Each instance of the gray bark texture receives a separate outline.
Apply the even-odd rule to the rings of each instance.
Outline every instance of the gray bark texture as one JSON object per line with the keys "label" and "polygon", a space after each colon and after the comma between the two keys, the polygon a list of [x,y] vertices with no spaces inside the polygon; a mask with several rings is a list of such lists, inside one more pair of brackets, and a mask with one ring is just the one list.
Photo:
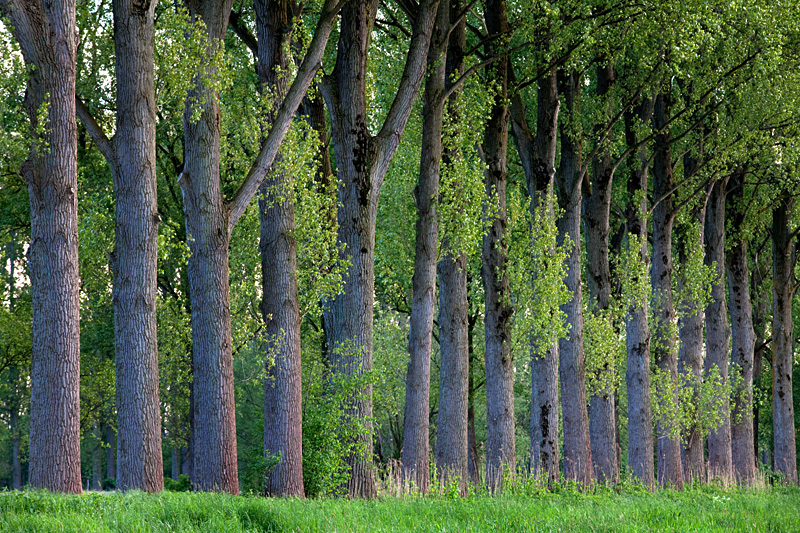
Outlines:
{"label": "gray bark texture", "polygon": [[[435,450],[437,475],[443,483],[457,478],[462,494],[466,492],[469,469],[469,400],[473,394],[470,384],[470,360],[471,332],[469,318],[467,255],[461,251],[453,249],[445,237],[441,245],[442,255],[437,266],[439,282],[439,316],[438,321],[440,356],[440,374],[436,445]],[[455,73],[463,70],[466,36],[465,22],[459,21],[451,32],[447,50],[445,83],[448,89]],[[460,0],[451,0],[451,18],[462,9]],[[454,105],[460,93],[456,89],[449,98],[450,113],[456,112]],[[452,154],[444,153],[445,162]]]}
{"label": "gray bark texture", "polygon": [[[344,291],[325,305],[325,316],[332,371],[340,375],[357,376],[372,369],[374,282],[374,249],[377,206],[382,183],[410,114],[425,72],[427,54],[438,6],[438,0],[425,0],[420,4],[415,17],[409,52],[398,91],[382,127],[376,137],[370,134],[367,126],[366,69],[369,41],[378,6],[377,0],[352,0],[343,7],[336,63],[332,74],[323,78],[322,90],[331,118],[332,136],[339,180],[338,241],[351,263],[344,273]],[[376,494],[372,463],[368,457],[352,457],[350,461],[351,473],[348,484],[349,497],[373,498]],[[365,451],[372,450],[372,401],[371,386],[367,386],[360,397],[354,400],[351,411],[364,420],[366,431],[357,438]]]}
{"label": "gray bark texture", "polygon": [[430,453],[429,449],[430,373],[433,328],[436,294],[436,274],[438,235],[438,218],[436,204],[439,194],[439,182],[443,150],[442,135],[444,104],[446,55],[450,25],[450,3],[446,0],[440,2],[427,60],[428,72],[423,99],[423,121],[420,169],[415,195],[417,211],[414,269],[412,284],[412,303],[408,344],[410,357],[407,372],[402,461],[404,478],[409,481],[422,493],[426,493],[429,487]]}
{"label": "gray bark texture", "polygon": [[114,0],[113,5],[117,87],[117,124],[111,157],[116,197],[115,245],[112,260],[115,331],[116,392],[117,422],[117,489],[156,492],[163,490],[163,473],[159,392],[158,347],[156,329],[158,234],[159,217],[157,205],[156,160],[156,112],[154,70],[154,14],[156,1],[142,3],[131,0]]}
{"label": "gray bark texture", "polygon": [[[188,261],[188,272],[192,313],[193,384],[194,399],[193,486],[197,491],[218,491],[239,494],[230,318],[228,250],[230,240],[229,215],[220,187],[220,111],[217,96],[198,78],[191,95],[201,112],[196,122],[192,117],[191,105],[188,101],[184,118],[184,169],[179,181],[182,189],[188,241],[191,254]],[[201,18],[206,24],[209,41],[224,38],[232,0],[221,3],[195,0],[188,3],[191,16]]]}
{"label": "gray bark texture", "polygon": [[[695,406],[697,405],[699,384],[702,379],[704,348],[703,329],[706,318],[705,310],[698,307],[694,301],[681,302],[681,312],[678,319],[678,333],[680,341],[678,356],[678,370],[681,375],[691,375],[697,385],[692,392]],[[704,441],[701,430],[696,423],[682,437],[686,440],[681,449],[684,481],[688,482],[695,481],[706,482],[706,464],[704,456]],[[706,207],[708,198],[705,196],[702,203],[693,210],[692,217],[700,227],[699,239],[693,243],[686,238],[682,239],[678,242],[679,261],[684,264],[688,259],[689,248],[703,249],[704,241],[704,230],[706,222]],[[690,156],[684,156],[685,175],[691,174],[696,163]],[[678,281],[681,288],[695,280],[687,280],[685,271]]]}
{"label": "gray bark texture", "polygon": [[[656,98],[653,114],[653,125],[656,130],[653,163],[653,195],[658,203],[653,210],[653,262],[651,272],[651,280],[654,311],[653,338],[652,350],[659,369],[666,374],[670,381],[668,393],[677,404],[677,350],[674,326],[676,316],[672,288],[673,263],[672,250],[672,239],[675,213],[671,194],[674,184],[670,145],[671,141],[667,123],[670,112],[669,96],[661,92]],[[661,421],[657,426],[658,481],[663,486],[670,485],[677,489],[683,488],[680,438]]]}
{"label": "gray bark texture", "polygon": [[[626,348],[627,352],[626,383],[628,398],[628,465],[636,479],[651,489],[655,485],[650,373],[650,345],[651,337],[648,320],[648,301],[644,297],[638,304],[629,306],[626,310]],[[643,194],[639,203],[634,202],[637,193],[646,193],[648,186],[648,157],[646,147],[642,144],[637,150],[636,121],[647,122],[652,114],[652,99],[639,105],[637,110],[625,113],[625,133],[627,146],[633,150],[630,159],[631,172],[628,183],[629,203],[627,210],[629,233],[629,247],[635,242],[642,261],[648,265],[649,259],[647,240],[646,198]]]}
{"label": "gray bark texture", "polygon": [[795,291],[794,269],[796,262],[796,251],[795,238],[790,227],[794,201],[792,197],[784,195],[777,199],[772,214],[773,280],[773,407],[774,470],[785,477],[785,482],[789,484],[798,484],[797,469],[796,444],[792,382],[792,368],[794,349],[792,310],[792,301]]}
{"label": "gray bark texture", "polygon": [[[552,216],[558,115],[560,105],[557,83],[557,70],[553,68],[539,80],[537,90],[537,123],[535,135],[531,132],[526,116],[526,112],[520,93],[515,93],[511,99],[511,130],[525,175],[531,214],[544,201]],[[531,468],[534,476],[545,478],[549,484],[557,482],[560,476],[559,454],[558,363],[558,343],[553,343],[542,357],[536,355],[537,351],[532,349],[531,362],[532,395],[531,406]],[[512,79],[513,71],[509,66]]]}
{"label": "gray bark texture", "polygon": [[[183,193],[186,226],[191,254],[188,263],[188,273],[192,314],[193,388],[191,466],[194,490],[238,493],[238,482],[230,317],[228,251],[231,232],[265,179],[294,116],[321,63],[326,44],[342,2],[326,0],[306,54],[277,112],[271,128],[244,181],[231,199],[227,201],[222,195],[219,172],[220,146],[220,113],[217,95],[198,78],[189,98],[184,116],[184,170],[179,180]],[[212,43],[224,37],[232,1],[188,0],[190,16],[204,20],[209,39],[209,55],[214,52]],[[191,101],[200,108],[199,119],[193,120]]]}
{"label": "gray bark texture", "polygon": [[462,490],[466,489],[468,468],[467,464],[468,442],[468,384],[469,378],[467,276],[467,254],[459,253],[455,258],[446,252],[438,264],[439,286],[439,318],[440,368],[439,407],[437,421],[436,460],[437,471],[442,481],[458,479]]}
{"label": "gray bark texture", "polygon": [[[706,265],[716,263],[715,276],[711,288],[711,300],[706,310],[707,348],[705,362],[705,371],[707,377],[712,368],[717,367],[724,383],[728,384],[728,363],[730,355],[730,327],[728,321],[728,311],[725,290],[725,192],[727,179],[721,179],[713,184],[706,212],[705,242],[706,246]],[[729,414],[724,419],[721,426],[708,435],[708,471],[709,477],[721,479],[726,482],[732,479],[731,423]],[[723,398],[723,409],[729,410],[729,395]]]}
{"label": "gray bark texture", "polygon": [[[753,411],[753,389],[754,367],[755,333],[753,323],[753,309],[750,296],[750,274],[747,261],[748,249],[748,241],[737,235],[726,256],[726,273],[730,306],[732,341],[731,363],[730,374],[740,377],[738,388],[733,391],[734,402],[731,411],[731,440],[733,473],[738,483],[747,485],[754,481],[756,473],[756,466]],[[745,216],[744,185],[745,171],[738,168],[731,176],[728,186],[728,211],[732,228],[742,228]]]}
{"label": "gray bark texture", "polygon": [[[503,56],[486,69],[498,90],[484,134],[483,147],[484,158],[487,168],[484,177],[486,195],[494,205],[488,231],[483,238],[482,263],[481,271],[485,297],[485,349],[487,424],[487,481],[490,491],[500,490],[504,472],[515,473],[515,437],[513,384],[514,378],[513,356],[511,352],[511,331],[513,323],[513,313],[508,275],[508,248],[506,198],[509,110],[507,102],[508,88],[508,56]],[[489,36],[499,37],[509,32],[505,0],[485,0],[485,17]],[[488,47],[487,54],[499,54],[503,45],[497,43]]]}
{"label": "gray bark texture", "polygon": [[[32,353],[29,462],[29,482],[32,487],[70,493],[81,493],[79,384],[80,372],[79,289],[77,203],[77,132],[75,109],[76,51],[77,47],[76,8],[74,0],[40,1],[0,0],[0,12],[8,17],[30,73],[25,98],[25,106],[31,122],[31,145],[29,158],[21,170],[28,186],[31,208],[31,237],[28,255],[32,303]],[[44,109],[46,124],[36,124]],[[37,134],[37,125],[44,130]]]}
{"label": "gray bark texture", "polygon": [[[572,294],[572,299],[561,307],[569,327],[568,338],[559,339],[559,370],[564,438],[564,475],[566,479],[584,484],[590,483],[594,476],[592,461],[585,384],[585,363],[583,349],[583,330],[581,264],[581,239],[580,235],[583,174],[581,170],[581,157],[582,147],[579,133],[562,122],[561,135],[561,161],[557,176],[558,202],[563,212],[558,221],[558,241],[560,246],[569,240],[570,250],[566,259],[567,269],[565,285]],[[581,78],[577,72],[558,71],[559,91],[563,96],[566,112],[565,119],[570,120],[579,113],[579,105]]]}
{"label": "gray bark texture", "polygon": [[[259,205],[261,235],[260,244],[262,275],[262,297],[261,308],[267,342],[264,417],[264,453],[268,456],[280,455],[280,460],[266,477],[265,493],[271,496],[304,496],[302,450],[302,392],[299,295],[298,291],[294,209],[292,178],[273,167],[260,188]],[[285,95],[287,87],[285,73],[289,63],[287,53],[291,36],[291,13],[286,0],[273,1],[255,0],[255,6],[258,47],[258,73],[261,93],[270,93],[278,103]],[[280,152],[276,157],[276,163],[281,161]],[[274,111],[270,119],[274,121]]]}
{"label": "gray bark texture", "polygon": [[[614,163],[611,156],[610,148],[606,147],[597,154],[592,162],[593,175],[591,192],[583,198],[584,223],[587,259],[586,263],[588,276],[587,283],[589,291],[590,305],[592,312],[606,311],[610,305],[612,285],[609,257],[610,211]],[[614,482],[619,479],[619,465],[617,461],[617,428],[614,391],[599,391],[590,397],[589,407],[590,439],[595,478],[599,481]],[[616,77],[613,65],[606,64],[597,68],[597,93],[600,98],[605,98]],[[614,368],[605,369],[613,373]]]}

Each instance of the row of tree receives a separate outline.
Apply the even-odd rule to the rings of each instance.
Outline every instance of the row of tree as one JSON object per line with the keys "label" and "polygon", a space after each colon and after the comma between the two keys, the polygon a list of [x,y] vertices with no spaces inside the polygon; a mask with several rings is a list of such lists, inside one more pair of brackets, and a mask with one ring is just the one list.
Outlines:
{"label": "row of tree", "polygon": [[[793,329],[798,151],[798,11],[792,2],[617,2],[334,0],[311,4],[189,0],[182,6],[123,0],[76,5],[75,0],[0,0],[4,29],[2,171],[5,283],[2,327],[2,395],[13,487],[21,487],[25,461],[30,485],[66,492],[82,491],[81,450],[91,450],[92,478],[99,485],[103,446],[108,447],[107,473],[120,489],[162,490],[165,449],[172,449],[171,476],[187,471],[196,490],[238,492],[243,484],[276,496],[343,492],[355,498],[377,495],[374,457],[400,460],[400,480],[426,493],[432,482],[485,483],[493,490],[523,468],[547,481],[616,482],[626,470],[648,487],[712,479],[755,483],[764,462],[787,482],[797,483]],[[770,439],[764,438],[763,404],[771,393]]]}

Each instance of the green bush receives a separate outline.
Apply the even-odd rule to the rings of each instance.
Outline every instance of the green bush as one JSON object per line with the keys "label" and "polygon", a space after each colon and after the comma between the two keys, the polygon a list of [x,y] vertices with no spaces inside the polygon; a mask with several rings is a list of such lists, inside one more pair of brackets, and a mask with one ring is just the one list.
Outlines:
{"label": "green bush", "polygon": [[180,474],[177,480],[170,478],[164,477],[164,489],[168,491],[175,492],[188,492],[192,490],[191,481],[188,475],[184,474]]}

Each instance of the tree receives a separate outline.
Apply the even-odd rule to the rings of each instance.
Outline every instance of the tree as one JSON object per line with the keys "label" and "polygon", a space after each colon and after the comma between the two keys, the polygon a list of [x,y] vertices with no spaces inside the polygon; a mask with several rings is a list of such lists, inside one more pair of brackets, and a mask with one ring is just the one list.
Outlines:
{"label": "tree", "polygon": [[336,17],[344,1],[329,0],[324,4],[309,48],[280,107],[270,130],[244,181],[230,200],[223,197],[220,181],[220,127],[218,95],[213,84],[216,74],[213,60],[227,28],[232,0],[222,3],[195,0],[188,2],[191,17],[202,20],[207,34],[207,71],[196,77],[184,112],[185,160],[179,183],[183,192],[186,226],[191,254],[188,265],[192,320],[194,418],[193,439],[194,486],[196,490],[238,493],[238,482],[228,272],[228,247],[232,230],[264,180],[294,115],[317,71]]}
{"label": "tree", "polygon": [[797,287],[794,276],[794,271],[796,260],[795,235],[790,226],[794,203],[793,197],[785,193],[778,196],[772,212],[773,282],[773,424],[774,446],[774,470],[785,477],[785,483],[797,484],[797,472],[796,445],[792,381],[792,368],[794,341],[793,334],[792,301]]}
{"label": "tree", "polygon": [[154,69],[154,16],[157,0],[140,4],[126,0],[114,1],[114,36],[117,97],[116,133],[110,140],[84,103],[78,97],[77,110],[79,118],[110,166],[114,180],[116,217],[114,250],[112,256],[117,405],[117,487],[123,490],[134,489],[157,492],[163,489],[158,356],[156,325],[158,230],[160,219],[157,208],[156,175],[156,111]]}
{"label": "tree", "polygon": [[[728,310],[725,292],[725,193],[728,179],[720,179],[713,184],[706,212],[705,234],[706,246],[706,263],[715,267],[715,277],[711,286],[711,300],[706,310],[707,348],[705,363],[706,378],[710,377],[715,367],[724,383],[728,383],[728,375],[729,345],[731,333],[728,323]],[[730,415],[725,415],[720,427],[710,433],[708,439],[709,461],[709,475],[727,480],[732,478],[731,431]],[[729,409],[727,395],[723,400],[723,410],[727,413]]]}
{"label": "tree", "polygon": [[427,60],[429,73],[426,81],[423,102],[423,127],[419,177],[416,191],[417,214],[412,303],[409,336],[409,361],[407,374],[402,459],[405,479],[413,481],[420,492],[427,492],[429,484],[429,440],[430,366],[436,293],[436,267],[438,252],[438,216],[436,204],[439,196],[439,181],[443,151],[442,133],[445,105],[446,63],[450,26],[450,0],[442,0],[439,5]]}
{"label": "tree", "polygon": [[487,168],[485,172],[485,187],[488,204],[485,224],[488,228],[483,240],[481,277],[483,282],[485,313],[484,319],[486,351],[487,445],[487,480],[490,490],[499,490],[505,470],[515,473],[514,396],[513,392],[514,374],[513,356],[511,350],[511,334],[514,310],[512,306],[508,274],[508,255],[506,197],[508,130],[509,126],[508,87],[508,71],[509,55],[502,49],[505,45],[504,37],[509,31],[505,0],[487,0],[485,4],[485,17],[489,40],[487,56],[500,55],[498,59],[486,68],[488,77],[496,87],[493,107],[485,129],[482,150]]}
{"label": "tree", "polygon": [[55,491],[81,493],[79,406],[80,349],[77,202],[77,128],[75,120],[76,26],[75,1],[57,0],[49,3],[1,0],[0,9],[9,19],[30,73],[25,104],[31,123],[30,156],[22,168],[28,187],[31,205],[31,240],[28,252],[32,295],[32,339],[30,469],[30,485]]}
{"label": "tree", "polygon": [[559,206],[563,211],[558,223],[560,246],[569,241],[571,249],[566,261],[568,270],[565,283],[573,298],[561,307],[570,326],[568,338],[559,339],[559,373],[561,386],[562,410],[564,418],[564,448],[565,478],[587,484],[593,477],[593,473],[585,384],[585,361],[583,351],[583,331],[581,265],[581,242],[580,231],[582,190],[585,174],[582,163],[582,145],[578,119],[580,108],[581,75],[578,71],[561,69],[558,74],[559,94],[563,97],[564,108],[561,136],[561,162],[556,176]]}
{"label": "tree", "polygon": [[[728,296],[730,302],[732,351],[731,356],[731,374],[741,379],[740,384],[733,392],[734,401],[731,411],[732,460],[733,472],[738,482],[747,484],[754,480],[756,473],[756,463],[754,437],[754,424],[752,419],[755,336],[753,321],[753,309],[750,292],[750,273],[748,265],[748,243],[743,234],[734,235],[730,251],[725,255]],[[729,219],[731,227],[743,230],[747,208],[744,201],[746,168],[742,167],[732,172],[728,185],[726,212],[730,213]]]}
{"label": "tree", "polygon": [[[259,201],[261,233],[260,245],[262,276],[262,297],[261,310],[266,327],[265,334],[267,341],[267,375],[265,380],[264,427],[264,452],[267,456],[280,455],[279,463],[267,476],[266,493],[270,495],[289,496],[304,496],[302,464],[302,412],[300,326],[300,306],[298,293],[294,203],[290,193],[292,177],[275,164],[261,187]],[[286,73],[289,62],[288,53],[292,34],[291,30],[289,2],[256,0],[255,6],[258,53],[257,67],[261,93],[279,102],[286,92]],[[282,156],[278,154],[275,161],[280,163]],[[269,118],[273,120],[277,105]]]}
{"label": "tree", "polygon": [[[377,135],[371,135],[367,119],[366,71],[369,41],[378,6],[377,0],[356,0],[343,7],[336,63],[332,73],[323,77],[321,90],[330,114],[334,152],[339,181],[338,243],[350,264],[344,271],[344,291],[326,303],[325,316],[332,371],[337,374],[355,376],[372,370],[374,266],[375,226],[378,200],[385,175],[412,109],[412,104],[422,82],[432,30],[438,6],[438,0],[425,0],[414,14],[414,27],[404,71],[395,98]],[[354,456],[351,460],[351,475],[347,485],[350,497],[372,498],[376,492],[371,462]],[[354,400],[352,411],[365,420],[366,433],[357,437],[367,450],[371,447],[371,423],[372,411],[371,388],[368,384],[362,398]]]}

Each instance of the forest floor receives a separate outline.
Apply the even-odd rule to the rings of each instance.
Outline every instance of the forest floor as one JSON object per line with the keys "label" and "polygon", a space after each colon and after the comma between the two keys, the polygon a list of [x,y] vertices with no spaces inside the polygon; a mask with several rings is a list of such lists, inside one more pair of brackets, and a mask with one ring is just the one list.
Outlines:
{"label": "forest floor", "polygon": [[415,531],[458,532],[520,531],[800,531],[800,491],[797,487],[747,490],[698,487],[682,491],[662,490],[654,493],[633,489],[601,489],[589,494],[566,490],[500,496],[379,498],[373,501],[351,501],[343,499],[267,499],[259,497],[165,492],[157,495],[138,493],[89,493],[79,496],[55,495],[40,491],[0,492],[0,531],[105,531],[136,532],[140,531],[257,532],[287,531],[308,532]]}

